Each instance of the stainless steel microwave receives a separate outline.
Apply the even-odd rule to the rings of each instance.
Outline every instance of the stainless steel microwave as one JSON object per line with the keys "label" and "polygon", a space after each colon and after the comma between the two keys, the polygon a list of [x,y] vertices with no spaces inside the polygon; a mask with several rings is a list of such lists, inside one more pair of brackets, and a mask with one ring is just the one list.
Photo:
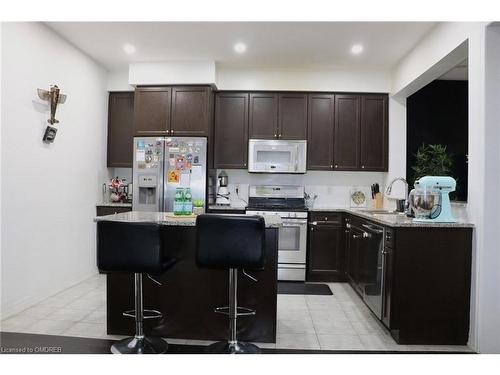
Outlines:
{"label": "stainless steel microwave", "polygon": [[248,151],[248,171],[256,173],[306,173],[307,140],[276,140],[250,139]]}

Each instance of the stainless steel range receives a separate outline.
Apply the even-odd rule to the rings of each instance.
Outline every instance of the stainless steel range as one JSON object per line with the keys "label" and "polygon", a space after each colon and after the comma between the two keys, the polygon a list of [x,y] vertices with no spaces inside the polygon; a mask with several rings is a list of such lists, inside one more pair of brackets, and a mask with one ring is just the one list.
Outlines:
{"label": "stainless steel range", "polygon": [[275,186],[263,185],[265,186],[250,186],[249,191],[249,199],[246,213],[250,214],[265,215],[277,215],[281,217],[282,221],[282,225],[279,230],[278,249],[278,280],[305,281],[306,267],[307,231],[307,220],[308,214],[304,198],[304,186]]}

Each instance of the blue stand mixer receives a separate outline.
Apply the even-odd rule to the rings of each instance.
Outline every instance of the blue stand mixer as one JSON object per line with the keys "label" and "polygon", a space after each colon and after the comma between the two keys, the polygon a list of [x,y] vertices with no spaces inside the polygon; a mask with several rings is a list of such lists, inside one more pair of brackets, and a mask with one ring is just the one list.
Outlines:
{"label": "blue stand mixer", "polygon": [[415,182],[415,188],[410,192],[409,199],[410,205],[415,215],[414,221],[419,222],[435,222],[452,223],[456,221],[451,211],[451,206],[449,197],[449,193],[455,191],[456,187],[456,180],[448,176],[424,176]]}

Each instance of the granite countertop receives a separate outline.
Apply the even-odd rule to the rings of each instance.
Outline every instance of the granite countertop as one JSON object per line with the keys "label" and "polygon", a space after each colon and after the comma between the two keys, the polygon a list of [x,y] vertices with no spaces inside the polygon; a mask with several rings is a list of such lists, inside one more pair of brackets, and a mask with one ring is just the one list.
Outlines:
{"label": "granite countertop", "polygon": [[[392,227],[436,227],[459,228],[473,228],[475,224],[458,219],[457,222],[451,223],[427,222],[416,222],[411,218],[403,214],[386,214],[373,212],[377,210],[363,209],[357,209],[342,207],[314,207],[308,211],[315,212],[339,212],[347,213],[385,225]],[[388,211],[380,210],[382,212],[386,212]],[[372,211],[372,212],[367,212],[367,210]]]}
{"label": "granite countertop", "polygon": [[99,207],[132,207],[132,203],[122,203],[108,202],[105,202],[101,203],[97,203],[96,206]]}
{"label": "granite countertop", "polygon": [[[157,223],[162,225],[183,226],[196,226],[196,217],[191,217],[173,216],[173,213],[157,212],[130,211],[128,212],[120,213],[97,217],[94,218],[94,222],[103,221],[135,222]],[[266,228],[276,228],[281,226],[281,218],[276,215],[270,215],[268,216],[264,216]]]}
{"label": "granite countertop", "polygon": [[208,208],[210,210],[245,210],[246,208],[246,206],[240,206],[226,205],[222,205],[212,204],[214,205],[209,205]]}

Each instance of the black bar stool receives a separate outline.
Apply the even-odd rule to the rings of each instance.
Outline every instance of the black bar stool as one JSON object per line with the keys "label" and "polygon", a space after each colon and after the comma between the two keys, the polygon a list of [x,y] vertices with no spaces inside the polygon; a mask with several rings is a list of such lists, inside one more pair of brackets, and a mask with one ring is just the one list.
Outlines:
{"label": "black bar stool", "polygon": [[171,268],[175,263],[174,259],[162,257],[163,243],[160,229],[160,225],[148,223],[135,223],[104,221],[98,221],[97,226],[97,265],[100,271],[107,272],[125,272],[134,273],[135,283],[135,309],[126,311],[122,315],[135,318],[135,336],[118,341],[112,345],[111,352],[117,354],[143,354],[166,353],[168,346],[167,342],[161,338],[144,336],[143,319],[162,318],[160,311],[144,309],[143,302],[143,274],[155,274],[159,274]]}
{"label": "black bar stool", "polygon": [[254,279],[245,273],[245,268],[260,270],[264,268],[265,234],[265,222],[261,216],[239,215],[224,215],[204,214],[198,216],[196,222],[196,258],[198,267],[217,269],[229,269],[229,307],[216,307],[215,312],[222,313],[229,316],[229,340],[212,344],[207,348],[207,352],[218,353],[260,353],[260,348],[252,344],[237,341],[237,317],[244,315],[255,315],[256,311],[246,308],[237,306],[237,290],[238,270],[242,270],[245,275]]}

